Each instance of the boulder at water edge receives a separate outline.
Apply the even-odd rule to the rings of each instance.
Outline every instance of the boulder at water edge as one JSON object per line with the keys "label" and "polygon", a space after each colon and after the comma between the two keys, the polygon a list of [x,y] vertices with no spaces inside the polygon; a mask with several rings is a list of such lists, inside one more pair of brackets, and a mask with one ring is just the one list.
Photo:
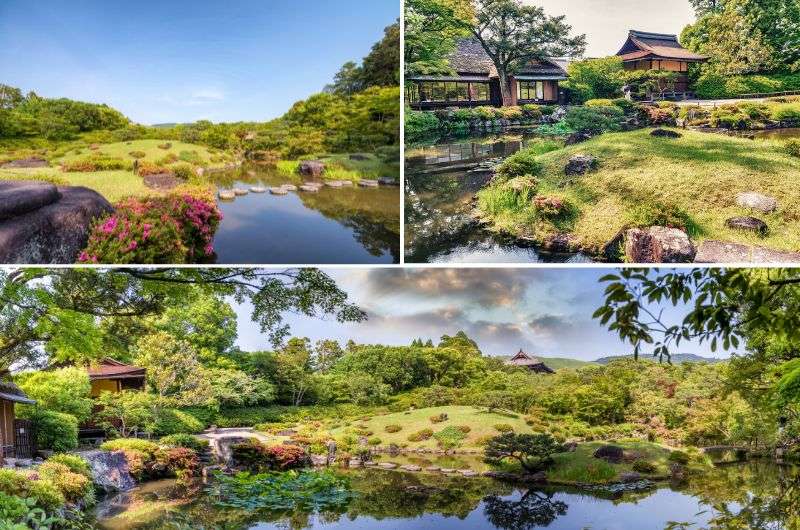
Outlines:
{"label": "boulder at water edge", "polygon": [[623,459],[624,455],[624,451],[621,447],[613,445],[604,445],[597,449],[593,454],[594,458],[602,459],[612,463],[619,462]]}
{"label": "boulder at water edge", "polygon": [[113,452],[95,450],[78,453],[78,454],[88,462],[93,481],[97,487],[106,492],[126,491],[132,489],[137,484],[130,474],[127,461],[123,452],[119,451]]}
{"label": "boulder at water edge", "polygon": [[298,167],[298,170],[301,175],[316,177],[320,177],[324,173],[325,169],[324,163],[320,161],[301,161]]}
{"label": "boulder at water edge", "polygon": [[68,264],[75,263],[81,250],[86,246],[92,221],[96,218],[113,211],[112,207],[98,192],[82,187],[57,187],[48,183],[28,181],[0,182],[0,263],[55,264]]}
{"label": "boulder at water edge", "polygon": [[685,232],[679,229],[657,226],[653,226],[646,229],[631,229],[625,232],[625,252],[626,260],[631,263],[688,263],[693,261],[696,254],[696,249]]}

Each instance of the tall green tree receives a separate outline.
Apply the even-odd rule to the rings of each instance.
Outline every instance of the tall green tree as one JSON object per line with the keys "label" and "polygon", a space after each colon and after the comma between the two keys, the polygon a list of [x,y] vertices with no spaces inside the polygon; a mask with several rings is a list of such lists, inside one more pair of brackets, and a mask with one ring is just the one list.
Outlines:
{"label": "tall green tree", "polygon": [[418,75],[442,73],[451,73],[452,69],[449,64],[448,57],[454,50],[458,39],[467,37],[471,34],[464,26],[469,25],[474,17],[474,11],[470,0],[406,0],[405,5],[404,61],[406,75]]}
{"label": "tall green tree", "polygon": [[374,87],[396,87],[400,85],[400,25],[399,21],[385,28],[382,40],[375,44],[368,55],[364,58],[361,70],[361,79],[365,88]]}

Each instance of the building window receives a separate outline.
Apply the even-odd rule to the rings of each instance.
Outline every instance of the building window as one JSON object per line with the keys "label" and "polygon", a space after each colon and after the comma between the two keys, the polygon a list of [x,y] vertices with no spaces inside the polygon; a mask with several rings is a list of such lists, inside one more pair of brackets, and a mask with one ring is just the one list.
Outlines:
{"label": "building window", "polygon": [[407,87],[407,98],[410,103],[431,102],[453,103],[462,102],[470,102],[489,103],[489,88],[488,83],[476,82],[448,81],[419,81],[409,83]]}
{"label": "building window", "polygon": [[518,81],[518,100],[544,100],[544,82],[540,81]]}

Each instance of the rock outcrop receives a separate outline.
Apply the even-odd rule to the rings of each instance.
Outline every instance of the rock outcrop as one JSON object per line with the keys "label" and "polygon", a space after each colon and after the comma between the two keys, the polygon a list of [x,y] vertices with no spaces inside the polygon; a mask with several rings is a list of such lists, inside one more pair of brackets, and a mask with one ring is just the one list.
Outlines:
{"label": "rock outcrop", "polygon": [[32,181],[9,181],[0,183],[0,263],[55,264],[71,264],[76,262],[79,253],[86,246],[92,221],[98,217],[113,211],[111,204],[95,191],[82,187],[57,187],[52,184]]}
{"label": "rock outcrop", "polygon": [[800,263],[800,253],[770,249],[763,247],[746,245],[729,242],[713,240],[705,240],[699,246],[695,259],[695,263]]}
{"label": "rock outcrop", "polygon": [[767,233],[768,229],[768,225],[763,221],[757,218],[749,216],[741,216],[727,219],[725,222],[726,227],[737,230],[755,232],[763,235]]}
{"label": "rock outcrop", "polygon": [[298,167],[298,172],[302,175],[314,177],[319,177],[323,174],[325,170],[325,166],[323,162],[319,161],[301,161]]}
{"label": "rock outcrop", "polygon": [[679,229],[657,226],[653,226],[646,229],[631,229],[625,232],[625,256],[627,261],[631,263],[688,263],[694,260],[696,253],[696,249],[685,232]]}
{"label": "rock outcrop", "polygon": [[124,453],[120,451],[112,452],[97,450],[78,453],[79,455],[87,461],[89,465],[93,480],[96,486],[106,492],[126,491],[132,489],[137,484],[130,474],[128,464],[126,459]]}
{"label": "rock outcrop", "polygon": [[772,213],[777,209],[778,203],[775,198],[755,192],[744,192],[736,196],[736,204],[742,207],[757,210],[763,213]]}
{"label": "rock outcrop", "polygon": [[570,157],[566,166],[565,167],[565,175],[572,176],[583,175],[597,168],[598,164],[598,160],[595,156],[588,154],[577,154]]}

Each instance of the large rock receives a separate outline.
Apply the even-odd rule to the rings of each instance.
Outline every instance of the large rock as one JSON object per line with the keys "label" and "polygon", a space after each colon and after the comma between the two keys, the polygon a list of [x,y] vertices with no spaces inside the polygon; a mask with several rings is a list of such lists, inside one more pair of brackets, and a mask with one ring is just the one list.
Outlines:
{"label": "large rock", "polygon": [[324,163],[320,161],[301,161],[298,167],[298,170],[301,175],[316,177],[320,177],[324,173],[325,169]]}
{"label": "large rock", "polygon": [[768,230],[768,225],[763,221],[757,218],[749,216],[741,216],[739,217],[733,217],[726,220],[725,223],[726,227],[733,229],[747,231],[756,232],[762,235],[766,234]]}
{"label": "large rock", "polygon": [[736,204],[744,208],[749,208],[752,210],[757,210],[764,213],[771,213],[778,209],[778,201],[773,197],[752,191],[747,192],[736,195]]}
{"label": "large rock", "polygon": [[569,176],[582,175],[595,169],[598,164],[597,158],[589,154],[576,154],[569,158],[568,162],[565,168],[565,174]]}
{"label": "large rock", "polygon": [[613,445],[605,445],[598,448],[593,454],[594,458],[602,459],[613,463],[617,463],[623,460],[624,455],[624,451],[621,447]]}
{"label": "large rock", "polygon": [[20,159],[8,162],[4,164],[0,165],[0,168],[5,169],[30,168],[38,168],[49,167],[48,161],[40,158],[34,157],[30,157],[32,158]]}
{"label": "large rock", "polygon": [[55,185],[41,182],[30,181],[12,182],[0,182],[0,220],[9,219],[41,208],[59,200],[61,195]]}
{"label": "large rock", "polygon": [[88,462],[93,480],[96,486],[106,492],[126,491],[132,489],[137,484],[130,474],[127,461],[123,452],[120,451],[114,452],[95,450],[78,453]]}
{"label": "large rock", "polygon": [[699,246],[695,259],[695,263],[800,263],[800,253],[770,249],[761,247],[714,240],[705,240]]}
{"label": "large rock", "polygon": [[[2,183],[2,192],[7,196],[14,196],[16,207],[6,207],[6,213],[15,208],[29,209],[38,204],[42,206],[0,221],[0,263],[27,264],[68,264],[75,263],[81,250],[86,246],[92,221],[96,218],[113,211],[112,207],[98,192],[82,187],[57,187],[59,199],[50,203],[53,192],[49,184],[41,184],[22,181]],[[20,194],[14,191],[26,187],[30,191]]]}
{"label": "large rock", "polygon": [[593,137],[590,133],[583,131],[579,131],[570,134],[565,141],[565,145],[573,145],[584,142],[589,140]]}
{"label": "large rock", "polygon": [[696,249],[685,232],[679,229],[657,226],[653,226],[646,229],[630,229],[625,234],[625,252],[626,260],[631,263],[688,263],[694,260],[696,253]]}

